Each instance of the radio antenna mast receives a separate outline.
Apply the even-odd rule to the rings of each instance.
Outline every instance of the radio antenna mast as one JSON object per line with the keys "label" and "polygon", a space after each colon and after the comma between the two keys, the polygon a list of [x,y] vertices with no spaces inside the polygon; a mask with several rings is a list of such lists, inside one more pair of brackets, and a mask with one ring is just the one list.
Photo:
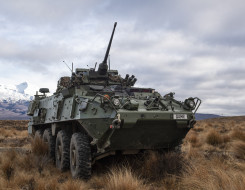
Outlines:
{"label": "radio antenna mast", "polygon": [[73,71],[73,62],[72,65],[72,69],[69,67],[65,61],[63,61],[64,63],[72,73]]}

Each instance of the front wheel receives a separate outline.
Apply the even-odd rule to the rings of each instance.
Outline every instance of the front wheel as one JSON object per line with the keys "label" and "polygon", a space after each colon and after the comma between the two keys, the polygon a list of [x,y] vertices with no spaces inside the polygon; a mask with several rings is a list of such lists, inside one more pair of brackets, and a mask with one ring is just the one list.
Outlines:
{"label": "front wheel", "polygon": [[89,179],[91,176],[91,148],[89,138],[86,134],[78,133],[74,133],[72,136],[70,144],[70,167],[71,173],[73,178],[78,178]]}

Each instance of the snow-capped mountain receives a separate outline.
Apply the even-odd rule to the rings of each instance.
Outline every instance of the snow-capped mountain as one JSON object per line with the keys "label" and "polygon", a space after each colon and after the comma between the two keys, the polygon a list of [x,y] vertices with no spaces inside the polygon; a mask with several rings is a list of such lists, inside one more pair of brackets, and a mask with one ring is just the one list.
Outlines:
{"label": "snow-capped mountain", "polygon": [[0,119],[26,119],[27,117],[26,113],[28,106],[29,102],[33,97],[25,93],[25,91],[28,86],[29,85],[25,82],[22,83],[18,85],[0,85]]}

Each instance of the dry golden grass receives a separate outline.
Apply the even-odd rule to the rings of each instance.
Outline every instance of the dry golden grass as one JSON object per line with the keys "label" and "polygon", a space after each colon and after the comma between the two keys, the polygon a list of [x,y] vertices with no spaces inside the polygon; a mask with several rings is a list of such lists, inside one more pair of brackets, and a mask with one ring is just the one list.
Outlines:
{"label": "dry golden grass", "polygon": [[8,159],[4,159],[4,161],[2,163],[0,169],[1,167],[2,174],[4,178],[5,179],[9,181],[13,176],[14,174],[14,165],[13,167],[14,163],[12,161],[7,158]]}
{"label": "dry golden grass", "polygon": [[181,169],[183,164],[183,160],[182,156],[178,153],[173,152],[159,153],[153,151],[143,156],[144,160],[141,167],[140,166],[139,174],[145,179],[153,181],[157,181],[162,180],[165,176],[170,175],[174,175],[178,173]]}
{"label": "dry golden grass", "polygon": [[217,146],[223,143],[223,139],[221,135],[216,131],[214,130],[210,130],[207,135],[206,140],[207,143],[214,146]]}
{"label": "dry golden grass", "polygon": [[84,184],[86,183],[80,180],[69,179],[69,180],[64,183],[60,189],[63,190],[86,190],[88,189],[86,184]]}
{"label": "dry golden grass", "polygon": [[91,179],[87,181],[77,180],[73,180],[69,172],[62,173],[56,169],[47,157],[47,145],[40,140],[41,139],[32,142],[27,135],[27,121],[0,121],[0,147],[10,147],[16,145],[23,147],[28,147],[32,153],[25,153],[10,151],[0,153],[0,189],[28,189],[47,190],[106,189],[121,190],[125,189],[160,190],[170,189],[181,190],[207,189],[242,190],[245,186],[245,117],[233,117],[231,118],[220,118],[201,121],[198,121],[196,126],[187,135],[183,142],[181,154],[171,152],[159,153],[154,151],[130,158],[126,157],[121,157],[119,161],[114,158],[106,158],[98,162],[99,167],[94,167],[93,171],[94,173]]}
{"label": "dry golden grass", "polygon": [[240,129],[234,129],[232,133],[231,134],[231,138],[234,139],[240,140],[245,142],[245,132],[244,132]]}
{"label": "dry golden grass", "polygon": [[245,142],[241,141],[237,141],[233,143],[232,146],[232,151],[236,157],[241,159],[245,160]]}
{"label": "dry golden grass", "polygon": [[48,154],[48,145],[45,143],[44,143],[42,139],[38,137],[34,137],[36,138],[32,140],[31,147],[32,153],[38,156],[43,156]]}
{"label": "dry golden grass", "polygon": [[139,176],[134,174],[130,168],[126,167],[123,167],[119,168],[112,168],[106,176],[106,182],[104,188],[108,190],[116,190],[114,189],[121,190],[136,190],[141,189],[143,190],[148,188],[144,185],[144,182]]}

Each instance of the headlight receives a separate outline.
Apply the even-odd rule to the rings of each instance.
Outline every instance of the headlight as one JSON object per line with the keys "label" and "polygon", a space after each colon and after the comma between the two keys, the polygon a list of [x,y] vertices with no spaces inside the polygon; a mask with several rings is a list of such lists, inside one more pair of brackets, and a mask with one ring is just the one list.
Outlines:
{"label": "headlight", "polygon": [[194,101],[189,101],[189,106],[190,108],[194,108],[195,106],[195,105]]}
{"label": "headlight", "polygon": [[120,104],[120,103],[119,99],[114,99],[113,103],[114,103],[115,106],[119,106]]}
{"label": "headlight", "polygon": [[193,98],[189,98],[185,100],[185,105],[189,108],[193,110],[193,108],[194,110],[196,105]]}

